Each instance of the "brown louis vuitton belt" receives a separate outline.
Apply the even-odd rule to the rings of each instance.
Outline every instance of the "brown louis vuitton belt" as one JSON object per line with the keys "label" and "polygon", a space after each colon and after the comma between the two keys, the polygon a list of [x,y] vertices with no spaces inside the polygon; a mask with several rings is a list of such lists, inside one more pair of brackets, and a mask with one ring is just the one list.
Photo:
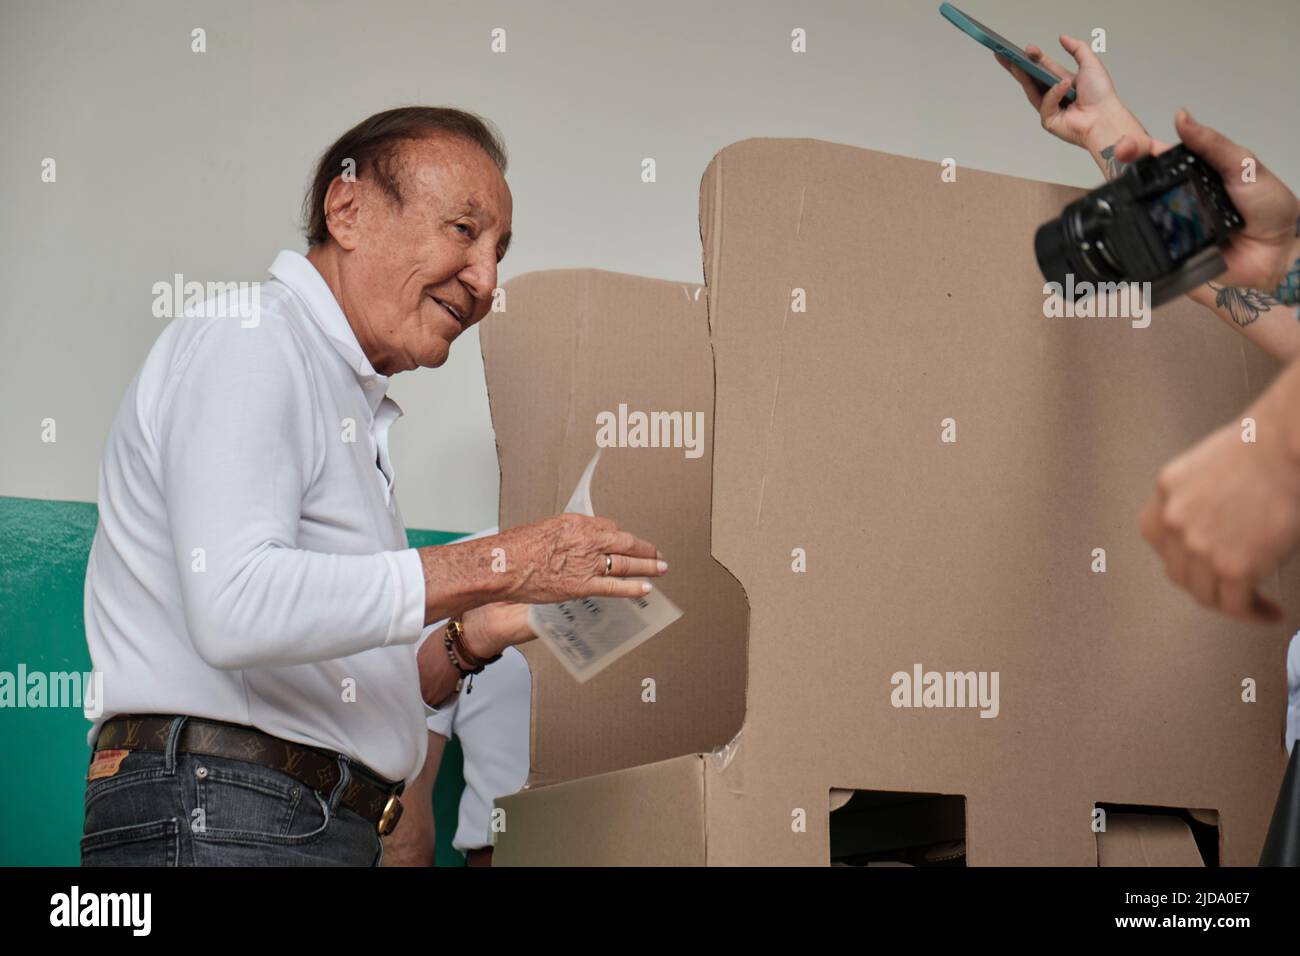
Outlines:
{"label": "brown louis vuitton belt", "polygon": [[[328,799],[341,778],[338,754],[285,740],[247,726],[191,717],[183,724],[176,751],[244,761],[284,773]],[[374,825],[382,837],[394,830],[404,808],[398,798],[405,783],[391,783],[362,764],[350,759],[352,777],[341,798],[341,803]],[[107,721],[101,728],[94,746],[96,752],[115,749],[155,751],[165,751],[174,715],[120,715]]]}

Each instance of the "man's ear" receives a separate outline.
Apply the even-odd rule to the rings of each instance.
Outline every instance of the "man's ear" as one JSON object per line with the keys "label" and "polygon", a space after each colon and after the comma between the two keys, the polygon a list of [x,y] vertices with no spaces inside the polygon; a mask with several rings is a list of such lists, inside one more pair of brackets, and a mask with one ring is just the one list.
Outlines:
{"label": "man's ear", "polygon": [[346,180],[340,175],[333,179],[326,193],[324,204],[326,223],[330,235],[344,250],[351,251],[357,246],[357,227],[360,197],[355,180]]}

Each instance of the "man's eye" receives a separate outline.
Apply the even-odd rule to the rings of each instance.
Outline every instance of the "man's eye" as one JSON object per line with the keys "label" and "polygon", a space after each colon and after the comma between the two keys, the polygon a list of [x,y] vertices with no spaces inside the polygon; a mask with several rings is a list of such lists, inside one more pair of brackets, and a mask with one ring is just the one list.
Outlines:
{"label": "man's eye", "polygon": [[455,226],[456,228],[465,230],[464,234],[468,235],[472,234],[472,228],[469,224],[463,223],[456,223]]}

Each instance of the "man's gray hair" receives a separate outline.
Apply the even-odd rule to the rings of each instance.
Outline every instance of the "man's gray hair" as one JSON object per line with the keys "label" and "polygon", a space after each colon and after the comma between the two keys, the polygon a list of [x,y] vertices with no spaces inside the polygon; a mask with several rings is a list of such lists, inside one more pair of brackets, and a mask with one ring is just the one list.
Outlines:
{"label": "man's gray hair", "polygon": [[326,151],[317,164],[303,207],[304,229],[309,246],[322,245],[329,237],[324,206],[326,194],[333,180],[344,172],[344,163],[351,159],[356,177],[372,176],[381,189],[400,207],[403,201],[397,160],[400,147],[406,142],[438,135],[455,136],[478,145],[504,174],[508,160],[499,135],[488,121],[472,113],[448,107],[411,106],[392,109],[372,115],[345,133]]}

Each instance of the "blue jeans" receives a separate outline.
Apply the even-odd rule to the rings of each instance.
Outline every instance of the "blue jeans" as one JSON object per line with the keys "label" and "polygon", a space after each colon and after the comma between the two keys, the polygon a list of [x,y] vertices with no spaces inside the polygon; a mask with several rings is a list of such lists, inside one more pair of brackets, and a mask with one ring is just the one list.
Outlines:
{"label": "blue jeans", "polygon": [[339,802],[352,777],[349,759],[339,756],[341,777],[328,798],[278,770],[234,759],[175,752],[185,717],[178,717],[173,725],[165,752],[131,750],[113,775],[87,782],[84,833],[81,842],[82,866],[260,866],[331,865],[377,866],[382,856],[382,842],[374,825]]}

